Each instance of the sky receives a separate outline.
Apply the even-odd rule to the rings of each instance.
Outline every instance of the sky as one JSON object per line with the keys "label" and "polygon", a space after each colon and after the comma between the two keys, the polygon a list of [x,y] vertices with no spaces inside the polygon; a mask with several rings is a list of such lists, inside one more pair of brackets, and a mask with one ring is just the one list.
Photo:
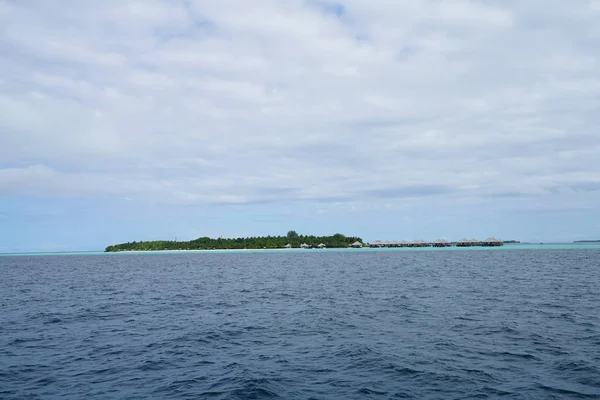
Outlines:
{"label": "sky", "polygon": [[111,244],[136,240],[282,235],[292,229],[304,234],[327,235],[337,232],[370,240],[427,240],[495,237],[538,242],[600,239],[600,0],[443,0],[347,0],[338,2],[315,0],[112,0],[94,1],[0,0],[0,252],[100,250]]}

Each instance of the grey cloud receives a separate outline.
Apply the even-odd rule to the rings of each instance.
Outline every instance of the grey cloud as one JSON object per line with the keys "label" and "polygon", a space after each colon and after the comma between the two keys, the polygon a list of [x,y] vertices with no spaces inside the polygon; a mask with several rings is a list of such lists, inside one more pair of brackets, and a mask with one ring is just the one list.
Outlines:
{"label": "grey cloud", "polygon": [[380,189],[368,191],[365,194],[370,197],[375,198],[395,198],[416,197],[447,194],[456,190],[453,188],[442,185],[432,185],[415,185],[403,186],[401,185],[397,187],[385,189]]}
{"label": "grey cloud", "polygon": [[591,191],[596,192],[600,192],[600,181],[595,181],[597,182],[583,182],[570,185],[569,187],[576,191],[590,192]]}
{"label": "grey cloud", "polygon": [[183,204],[240,204],[253,202],[382,200],[412,198],[447,198],[549,196],[558,191],[578,190],[582,196],[599,182],[600,167],[595,160],[600,144],[599,120],[600,58],[595,50],[600,28],[590,13],[595,8],[584,2],[479,2],[462,0],[417,2],[384,0],[371,4],[356,0],[333,2],[250,2],[174,1],[107,1],[94,5],[74,0],[65,2],[59,10],[43,1],[0,3],[0,23],[7,28],[0,37],[0,92],[0,192],[7,194],[131,197]]}

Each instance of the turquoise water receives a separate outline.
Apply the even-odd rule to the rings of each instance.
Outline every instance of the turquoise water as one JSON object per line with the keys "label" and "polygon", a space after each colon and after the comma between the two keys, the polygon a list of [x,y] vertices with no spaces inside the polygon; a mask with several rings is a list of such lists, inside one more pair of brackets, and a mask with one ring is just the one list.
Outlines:
{"label": "turquoise water", "polygon": [[568,243],[564,244],[560,243],[554,244],[508,244],[501,247],[459,247],[437,248],[432,247],[416,248],[373,248],[353,249],[349,248],[331,249],[319,250],[321,249],[264,249],[242,250],[202,250],[170,251],[138,251],[111,253],[106,253],[102,251],[74,252],[46,252],[24,253],[0,253],[0,256],[50,256],[54,255],[58,256],[71,255],[120,255],[143,254],[170,254],[193,253],[267,253],[290,252],[382,252],[386,251],[399,252],[422,252],[467,251],[499,251],[522,250],[600,250],[600,243]]}

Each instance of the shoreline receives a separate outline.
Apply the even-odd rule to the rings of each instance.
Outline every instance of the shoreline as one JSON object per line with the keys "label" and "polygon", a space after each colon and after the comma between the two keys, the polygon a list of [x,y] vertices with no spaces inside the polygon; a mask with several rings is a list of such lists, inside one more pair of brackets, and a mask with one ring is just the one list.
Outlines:
{"label": "shoreline", "polygon": [[509,244],[499,247],[451,247],[393,248],[343,248],[309,249],[294,248],[288,249],[284,248],[270,249],[226,249],[204,250],[160,250],[138,251],[129,250],[113,252],[97,251],[76,251],[54,252],[22,252],[0,253],[0,257],[19,256],[52,256],[69,255],[73,256],[110,255],[160,254],[164,255],[169,254],[207,254],[214,253],[229,254],[242,253],[246,254],[253,253],[304,253],[363,252],[457,252],[480,251],[515,251],[519,250],[523,251],[536,250],[593,250],[600,251],[600,243],[564,243],[522,244]]}

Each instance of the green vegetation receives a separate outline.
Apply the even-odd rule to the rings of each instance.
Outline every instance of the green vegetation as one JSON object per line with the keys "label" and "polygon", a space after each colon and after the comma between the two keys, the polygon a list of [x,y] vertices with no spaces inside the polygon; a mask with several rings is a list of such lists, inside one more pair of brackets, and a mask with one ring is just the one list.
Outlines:
{"label": "green vegetation", "polygon": [[306,244],[315,247],[322,243],[329,248],[343,248],[347,247],[356,241],[363,241],[358,237],[347,237],[339,233],[332,236],[327,236],[299,235],[294,231],[290,231],[286,236],[274,236],[239,238],[222,238],[216,239],[204,237],[189,241],[168,241],[164,240],[156,241],[131,242],[108,246],[104,252],[136,251],[179,250],[199,250],[222,249],[272,249],[283,248],[288,244],[296,248],[302,244]]}

